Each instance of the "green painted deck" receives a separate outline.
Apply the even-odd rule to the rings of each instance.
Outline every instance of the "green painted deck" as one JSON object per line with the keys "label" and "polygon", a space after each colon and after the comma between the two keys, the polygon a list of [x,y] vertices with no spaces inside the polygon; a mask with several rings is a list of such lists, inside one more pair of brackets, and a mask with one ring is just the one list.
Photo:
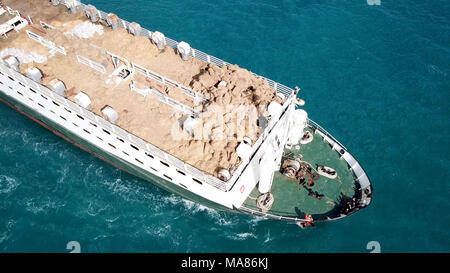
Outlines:
{"label": "green painted deck", "polygon": [[[284,156],[289,157],[294,157],[300,154],[304,155],[302,160],[311,164],[316,169],[318,165],[324,165],[332,168],[337,171],[338,177],[334,179],[329,179],[321,175],[318,181],[314,181],[314,186],[301,185],[296,181],[285,176],[278,171],[275,174],[271,192],[274,196],[274,202],[271,209],[266,213],[278,216],[304,218],[305,213],[312,215],[314,219],[325,219],[326,217],[335,213],[343,196],[350,198],[354,196],[356,186],[353,173],[348,167],[347,163],[339,158],[338,152],[331,149],[330,145],[318,134],[314,134],[314,138],[312,142],[300,146],[300,150],[296,150],[294,147],[290,150],[285,148]],[[255,186],[249,198],[244,202],[243,206],[252,210],[259,211],[256,204],[256,199],[260,194]],[[308,194],[308,188],[319,193],[325,196],[320,200]],[[308,128],[309,132],[313,132],[312,128]]]}

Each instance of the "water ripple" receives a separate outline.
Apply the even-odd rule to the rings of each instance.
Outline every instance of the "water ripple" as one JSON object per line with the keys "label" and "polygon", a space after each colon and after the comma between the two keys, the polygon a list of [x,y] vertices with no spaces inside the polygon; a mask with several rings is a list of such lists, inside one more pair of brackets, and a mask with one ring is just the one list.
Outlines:
{"label": "water ripple", "polygon": [[12,177],[11,177],[4,175],[0,175],[0,194],[3,194],[10,193],[16,190],[17,188],[20,184],[20,182]]}

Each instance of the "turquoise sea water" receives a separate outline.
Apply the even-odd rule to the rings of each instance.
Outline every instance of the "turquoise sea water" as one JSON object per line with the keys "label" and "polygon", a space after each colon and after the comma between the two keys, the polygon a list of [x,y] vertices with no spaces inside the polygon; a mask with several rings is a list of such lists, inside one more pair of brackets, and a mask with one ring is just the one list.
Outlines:
{"label": "turquoise sea water", "polygon": [[112,167],[66,142],[3,104],[0,104],[0,252],[68,252],[65,245],[70,241],[78,241],[83,252],[368,252],[366,246],[369,241],[379,241],[382,252],[450,252],[449,164],[450,106],[450,2],[445,0],[424,1],[414,0],[381,0],[381,5],[368,5],[366,0],[268,0],[172,1],[164,0],[144,1],[92,0],[88,2],[107,12],[112,12],[129,21],[136,21],[150,30],[159,30],[174,39],[187,41],[194,47],[292,87],[296,85],[302,87],[301,96],[307,103],[305,107],[311,117],[329,131],[355,155],[369,175],[374,187],[374,201],[370,207],[344,220],[319,225],[315,228],[303,230],[291,224],[208,209],[187,201]]}

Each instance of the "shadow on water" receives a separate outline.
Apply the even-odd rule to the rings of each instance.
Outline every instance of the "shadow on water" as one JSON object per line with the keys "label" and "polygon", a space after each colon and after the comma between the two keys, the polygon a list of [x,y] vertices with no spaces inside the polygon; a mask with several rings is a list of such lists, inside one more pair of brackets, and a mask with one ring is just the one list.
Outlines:
{"label": "shadow on water", "polygon": [[304,218],[305,216],[305,212],[301,211],[298,207],[296,207],[294,208],[296,213],[299,218]]}
{"label": "shadow on water", "polygon": [[[329,211],[325,213],[321,214],[312,214],[313,219],[318,220],[325,220],[337,218],[342,217],[343,213],[346,216],[350,215],[359,210],[358,206],[356,205],[361,198],[361,188],[357,182],[355,185],[355,192],[353,196],[346,196],[342,191],[340,194],[336,202],[336,205]],[[349,207],[349,204],[351,204],[354,203],[353,207]]]}

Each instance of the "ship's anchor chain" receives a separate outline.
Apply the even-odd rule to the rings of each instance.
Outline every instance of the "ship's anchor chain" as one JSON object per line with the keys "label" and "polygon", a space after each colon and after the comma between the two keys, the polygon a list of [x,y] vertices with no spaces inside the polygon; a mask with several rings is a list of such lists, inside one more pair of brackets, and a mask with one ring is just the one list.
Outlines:
{"label": "ship's anchor chain", "polygon": [[257,198],[257,207],[264,213],[268,212],[271,208],[273,203],[274,203],[274,199],[273,194],[272,194],[269,192],[262,194]]}

